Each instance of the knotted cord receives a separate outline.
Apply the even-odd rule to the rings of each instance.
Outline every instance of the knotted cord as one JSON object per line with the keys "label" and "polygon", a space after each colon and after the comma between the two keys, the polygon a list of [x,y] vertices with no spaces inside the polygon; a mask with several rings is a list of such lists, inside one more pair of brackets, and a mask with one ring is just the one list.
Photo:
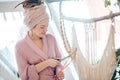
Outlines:
{"label": "knotted cord", "polygon": [[[111,60],[112,58],[111,62],[107,63],[106,62],[108,61],[104,61],[103,63],[103,59],[101,63],[98,64],[100,65],[93,70],[93,67],[86,66],[87,69],[85,70],[84,66],[86,65],[83,64],[84,60],[83,62],[81,61],[85,59],[80,59],[83,57],[78,57],[77,55],[77,61],[80,61],[75,65],[77,65],[79,72],[78,72],[80,75],[79,74],[80,78],[82,74],[80,73],[84,72],[84,70],[88,72],[85,77],[85,75],[82,75],[84,76],[80,79],[85,80],[89,80],[89,79],[93,80],[97,79],[95,80],[104,80],[103,78],[99,78],[101,77],[99,76],[103,74],[99,73],[100,72],[103,70],[105,71],[107,67],[110,71],[111,69],[111,71],[103,73],[106,75],[102,75],[107,79],[108,77],[106,76],[111,76],[112,72],[113,72],[112,70],[114,70],[114,66],[115,60],[114,60],[114,54],[111,54],[114,52],[114,49],[110,50],[109,52],[109,50],[105,50],[105,52],[106,54],[105,57],[107,57],[106,55],[108,55],[107,53],[112,53],[110,54],[109,55],[110,57],[112,57]],[[87,49],[90,49],[87,51],[92,54],[91,55],[89,56],[92,56],[96,53],[95,49],[96,47],[95,41],[96,37],[95,31],[94,31],[96,27],[96,22],[99,21],[99,17],[97,21],[97,18],[95,18],[95,23],[93,19],[92,21],[93,21],[92,23],[90,19],[90,22],[86,22],[89,24],[84,27],[86,28],[86,26],[88,26],[89,32],[88,31],[88,36],[85,37],[88,38],[89,38],[88,44],[88,47],[91,47]],[[60,26],[62,38],[64,45],[65,49],[70,55],[72,54],[70,54],[72,49],[71,48],[69,44],[69,40],[68,42],[67,37],[65,31],[64,23],[64,19],[69,20],[67,19],[66,19],[64,15],[63,16],[62,12],[60,8]],[[96,63],[95,61],[95,57],[93,61],[92,59],[90,60],[94,62],[91,62],[91,64],[95,64]],[[95,72],[99,72],[96,74],[96,77],[93,77],[93,73],[95,76]],[[106,64],[106,67],[102,66],[102,65]],[[68,19],[71,21],[73,21],[73,19]],[[68,64],[67,67],[69,64],[67,61],[65,64],[67,63]],[[110,15],[110,16],[112,18],[114,17]],[[75,54],[74,56],[76,55],[76,51],[74,54]],[[71,59],[73,60],[73,56]],[[90,41],[92,40],[92,42],[89,42]],[[102,20],[101,17],[100,20]],[[102,19],[106,19],[106,18],[104,18]],[[108,46],[107,44],[106,48]],[[109,18],[107,18],[108,19],[111,19]],[[114,47],[113,45],[112,47]],[[93,54],[91,53],[94,53],[94,54]],[[110,55],[113,55],[113,56],[112,56]],[[87,63],[85,64],[87,65]],[[112,63],[113,65],[111,65]],[[61,9],[61,6],[60,7]],[[83,22],[84,24],[84,21]],[[89,44],[90,43],[92,44]],[[111,44],[112,46],[112,43]],[[92,74],[89,74],[90,73]],[[83,78],[85,79],[82,79]]]}
{"label": "knotted cord", "polygon": [[[63,41],[64,47],[68,54],[69,52],[69,55],[68,56],[64,58],[64,60],[67,59],[67,60],[64,65],[64,69],[71,63],[76,53],[77,49],[73,50],[71,48],[69,43],[67,39],[66,32],[65,34],[64,22],[62,20],[62,16],[60,16],[60,27],[62,39]],[[69,59],[69,58],[71,58],[70,62]]]}

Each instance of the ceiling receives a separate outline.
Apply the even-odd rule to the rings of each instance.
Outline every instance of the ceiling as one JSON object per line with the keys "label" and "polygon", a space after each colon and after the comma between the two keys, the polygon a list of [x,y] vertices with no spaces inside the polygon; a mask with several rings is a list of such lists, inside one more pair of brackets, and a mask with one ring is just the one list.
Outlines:
{"label": "ceiling", "polygon": [[[0,12],[8,12],[21,11],[23,10],[21,6],[17,7],[14,11],[14,7],[22,1],[24,0],[0,0]],[[67,1],[74,1],[72,0],[47,0],[48,3],[54,2]]]}
{"label": "ceiling", "polygon": [[20,1],[14,0],[3,0],[5,1],[1,0],[0,1],[0,12],[9,12],[18,11],[22,11],[22,9],[23,8],[19,7],[14,10],[14,8],[19,2],[20,4]]}

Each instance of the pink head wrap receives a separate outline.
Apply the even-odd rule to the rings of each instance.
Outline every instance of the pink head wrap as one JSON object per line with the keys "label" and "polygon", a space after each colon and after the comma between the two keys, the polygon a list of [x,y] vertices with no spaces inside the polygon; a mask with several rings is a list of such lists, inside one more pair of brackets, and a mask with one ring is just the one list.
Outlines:
{"label": "pink head wrap", "polygon": [[27,24],[28,29],[30,29],[34,28],[37,24],[39,24],[43,22],[49,22],[49,16],[46,10],[46,6],[43,4],[41,4],[41,5],[30,8],[26,8],[24,14],[25,18],[24,16],[24,22],[26,26]]}

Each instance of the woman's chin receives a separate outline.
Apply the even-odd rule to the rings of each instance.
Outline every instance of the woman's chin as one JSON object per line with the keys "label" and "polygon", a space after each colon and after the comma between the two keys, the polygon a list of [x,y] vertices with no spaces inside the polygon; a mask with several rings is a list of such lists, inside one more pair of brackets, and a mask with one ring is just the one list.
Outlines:
{"label": "woman's chin", "polygon": [[40,36],[38,37],[40,38],[44,38],[42,37],[46,35],[42,35]]}
{"label": "woman's chin", "polygon": [[46,35],[44,34],[38,36],[41,38],[42,38]]}

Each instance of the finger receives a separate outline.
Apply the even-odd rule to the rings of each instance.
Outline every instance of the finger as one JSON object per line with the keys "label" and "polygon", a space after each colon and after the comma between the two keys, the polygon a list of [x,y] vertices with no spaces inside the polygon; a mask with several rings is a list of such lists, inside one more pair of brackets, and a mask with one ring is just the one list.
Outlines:
{"label": "finger", "polygon": [[65,79],[64,78],[64,74],[62,73],[60,74],[61,78]]}
{"label": "finger", "polygon": [[62,73],[61,73],[56,76],[63,78],[64,78],[64,74]]}
{"label": "finger", "polygon": [[61,63],[57,60],[54,61],[58,64],[59,64]]}
{"label": "finger", "polygon": [[58,77],[60,80],[65,79],[63,78],[65,77],[62,76]]}
{"label": "finger", "polygon": [[75,49],[70,52],[72,53],[76,53],[77,49],[76,47]]}
{"label": "finger", "polygon": [[61,71],[59,71],[58,73],[59,75],[63,75],[65,74]]}

